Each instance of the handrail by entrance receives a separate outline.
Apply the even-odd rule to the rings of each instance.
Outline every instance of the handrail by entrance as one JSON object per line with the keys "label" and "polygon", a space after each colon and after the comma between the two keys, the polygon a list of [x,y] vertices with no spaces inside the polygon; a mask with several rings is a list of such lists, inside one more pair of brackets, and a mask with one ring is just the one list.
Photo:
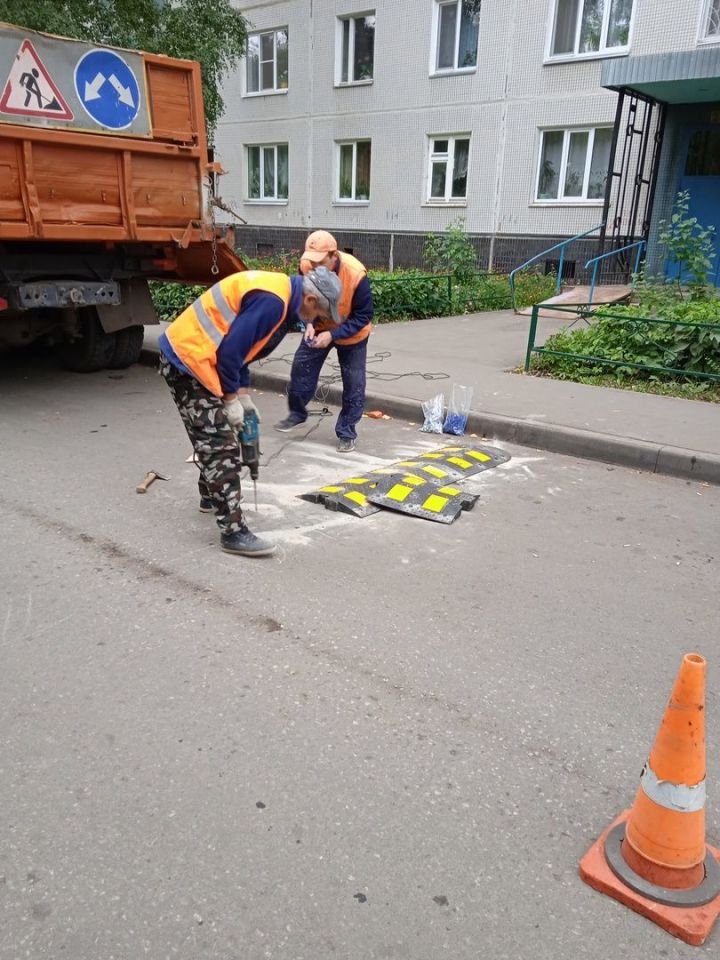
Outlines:
{"label": "handrail by entrance", "polygon": [[562,276],[565,259],[565,251],[568,245],[576,241],[584,238],[604,228],[605,224],[602,223],[585,232],[572,237],[545,250],[531,258],[521,265],[512,270],[508,279],[511,292],[513,311],[518,312],[516,301],[515,280],[515,275],[520,271],[526,268],[536,261],[544,257],[548,254],[559,249],[561,250],[558,267],[558,271],[556,285],[556,295],[561,292]]}
{"label": "handrail by entrance", "polygon": [[617,249],[612,250],[591,259],[586,262],[585,267],[586,271],[593,264],[593,268],[590,291],[588,302],[592,305],[596,285],[598,268],[601,261],[607,258],[634,248],[638,247],[633,274],[638,274],[643,249],[646,245],[646,240],[640,240]]}

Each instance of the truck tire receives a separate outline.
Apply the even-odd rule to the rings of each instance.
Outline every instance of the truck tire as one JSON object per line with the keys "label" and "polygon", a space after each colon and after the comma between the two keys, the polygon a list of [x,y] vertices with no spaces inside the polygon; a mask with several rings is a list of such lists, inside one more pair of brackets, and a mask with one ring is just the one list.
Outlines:
{"label": "truck tire", "polygon": [[94,307],[89,307],[78,310],[81,335],[79,339],[69,341],[61,345],[58,352],[61,362],[66,368],[76,372],[95,372],[105,368],[109,365],[115,349],[115,339],[113,335],[105,333],[101,325]]}
{"label": "truck tire", "polygon": [[115,346],[109,362],[107,366],[111,369],[124,369],[134,364],[139,360],[142,349],[144,337],[144,327],[140,325],[135,325],[119,330],[114,334]]}

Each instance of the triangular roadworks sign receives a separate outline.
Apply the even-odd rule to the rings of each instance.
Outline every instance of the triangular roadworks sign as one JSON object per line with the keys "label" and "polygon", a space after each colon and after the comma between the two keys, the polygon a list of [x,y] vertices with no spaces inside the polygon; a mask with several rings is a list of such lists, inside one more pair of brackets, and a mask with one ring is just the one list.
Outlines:
{"label": "triangular roadworks sign", "polygon": [[0,102],[0,113],[21,116],[51,118],[57,120],[73,120],[73,114],[30,41],[25,39],[19,49],[12,66]]}

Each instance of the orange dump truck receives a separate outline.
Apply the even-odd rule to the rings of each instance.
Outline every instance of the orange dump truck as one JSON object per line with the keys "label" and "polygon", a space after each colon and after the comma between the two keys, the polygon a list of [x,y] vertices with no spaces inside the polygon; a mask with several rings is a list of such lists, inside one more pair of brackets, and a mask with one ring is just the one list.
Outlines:
{"label": "orange dump truck", "polygon": [[140,356],[144,325],[158,322],[149,296],[148,279],[173,280],[209,284],[245,267],[235,254],[233,233],[218,231],[207,215],[209,196],[217,171],[208,157],[199,63],[107,47],[38,33],[0,23],[0,350],[41,339],[56,344],[67,367],[84,371],[127,366]]}

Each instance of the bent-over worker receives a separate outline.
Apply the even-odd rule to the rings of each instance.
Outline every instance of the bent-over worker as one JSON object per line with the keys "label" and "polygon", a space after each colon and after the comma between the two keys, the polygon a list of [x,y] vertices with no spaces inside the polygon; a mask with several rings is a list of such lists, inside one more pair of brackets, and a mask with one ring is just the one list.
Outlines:
{"label": "bent-over worker", "polygon": [[330,271],[320,268],[305,275],[291,277],[278,273],[254,271],[236,273],[218,282],[181,313],[160,337],[160,372],[166,380],[196,454],[199,470],[200,511],[215,512],[221,535],[221,547],[226,552],[246,556],[265,556],[274,553],[276,546],[256,536],[247,528],[241,507],[240,473],[242,468],[238,434],[243,428],[246,411],[258,412],[249,392],[249,363],[271,352],[298,322],[311,328],[314,319],[327,320],[333,315],[340,292],[340,281]]}
{"label": "bent-over worker", "polygon": [[337,308],[337,315],[314,324],[314,337],[303,338],[293,360],[288,398],[289,414],[274,427],[284,433],[304,423],[308,416],[307,405],[315,394],[322,366],[332,347],[336,348],[343,386],[342,405],[336,424],[337,450],[345,454],[354,450],[357,438],[356,425],[362,417],[365,402],[367,343],[372,330],[373,300],[366,269],[353,255],[338,251],[336,239],[328,231],[318,230],[309,235],[299,264],[302,274],[324,266],[338,276],[342,289]]}

